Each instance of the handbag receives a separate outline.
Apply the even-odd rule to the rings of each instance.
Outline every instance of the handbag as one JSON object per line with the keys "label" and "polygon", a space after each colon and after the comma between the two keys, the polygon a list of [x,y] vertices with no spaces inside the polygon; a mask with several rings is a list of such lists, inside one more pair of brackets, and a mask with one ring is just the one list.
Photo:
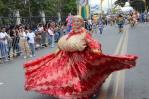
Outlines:
{"label": "handbag", "polygon": [[27,37],[27,41],[31,40],[29,39],[31,38]]}

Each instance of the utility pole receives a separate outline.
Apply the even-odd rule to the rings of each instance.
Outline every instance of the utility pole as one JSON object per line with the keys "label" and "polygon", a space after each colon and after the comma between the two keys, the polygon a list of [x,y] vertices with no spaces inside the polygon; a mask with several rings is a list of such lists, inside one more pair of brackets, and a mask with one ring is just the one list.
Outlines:
{"label": "utility pole", "polygon": [[112,9],[113,0],[111,0],[111,11]]}
{"label": "utility pole", "polygon": [[101,4],[101,14],[102,12],[102,2]]}
{"label": "utility pole", "polygon": [[79,15],[79,0],[76,0],[77,10],[77,15]]}
{"label": "utility pole", "polygon": [[100,0],[100,5],[101,9],[100,7],[101,11],[101,15],[102,13],[102,4],[104,0]]}
{"label": "utility pole", "polygon": [[146,0],[144,0],[145,7],[145,11],[147,11],[147,7]]}
{"label": "utility pole", "polygon": [[110,1],[108,0],[108,11],[110,8]]}

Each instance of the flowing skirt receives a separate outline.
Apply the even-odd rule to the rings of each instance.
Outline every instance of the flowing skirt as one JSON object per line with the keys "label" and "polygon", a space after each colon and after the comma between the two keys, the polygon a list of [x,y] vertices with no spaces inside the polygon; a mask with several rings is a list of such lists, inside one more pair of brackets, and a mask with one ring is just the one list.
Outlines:
{"label": "flowing skirt", "polygon": [[100,87],[106,79],[112,72],[124,69],[128,69],[133,67],[135,66],[137,57],[132,55],[115,56],[105,55],[104,54],[100,55],[96,55],[92,53],[87,50],[86,50],[82,52],[69,52],[59,51],[58,53],[54,54],[49,54],[33,61],[27,62],[29,63],[24,64],[26,81],[25,82],[25,89],[28,91],[34,91],[38,92],[42,94],[46,94],[52,96],[62,99],[90,99],[90,96],[94,94]]}

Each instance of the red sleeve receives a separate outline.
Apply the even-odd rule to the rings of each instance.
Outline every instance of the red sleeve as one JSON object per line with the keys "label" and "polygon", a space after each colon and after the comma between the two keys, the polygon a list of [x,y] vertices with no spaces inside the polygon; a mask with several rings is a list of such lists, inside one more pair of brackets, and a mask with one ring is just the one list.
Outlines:
{"label": "red sleeve", "polygon": [[87,33],[86,36],[86,38],[85,38],[89,47],[92,49],[100,49],[101,51],[101,44],[99,42],[92,38],[91,34]]}

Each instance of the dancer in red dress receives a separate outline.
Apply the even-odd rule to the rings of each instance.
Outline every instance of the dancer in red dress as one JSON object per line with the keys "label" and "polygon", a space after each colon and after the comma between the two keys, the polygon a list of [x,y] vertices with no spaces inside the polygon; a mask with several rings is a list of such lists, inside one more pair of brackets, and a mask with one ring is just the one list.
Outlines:
{"label": "dancer in red dress", "polygon": [[47,55],[38,59],[29,62],[24,65],[25,71],[25,79],[26,77],[25,85],[25,89],[28,91],[34,91],[56,97],[60,99],[90,99],[90,95],[91,97],[103,83],[106,79],[112,72],[124,69],[128,69],[134,67],[137,57],[133,55],[114,56],[108,55],[103,54],[101,50],[101,46],[99,42],[95,41],[91,36],[82,26],[83,21],[81,17],[77,16],[73,16],[73,27],[71,32],[64,36],[59,40],[58,45],[59,51]]}

